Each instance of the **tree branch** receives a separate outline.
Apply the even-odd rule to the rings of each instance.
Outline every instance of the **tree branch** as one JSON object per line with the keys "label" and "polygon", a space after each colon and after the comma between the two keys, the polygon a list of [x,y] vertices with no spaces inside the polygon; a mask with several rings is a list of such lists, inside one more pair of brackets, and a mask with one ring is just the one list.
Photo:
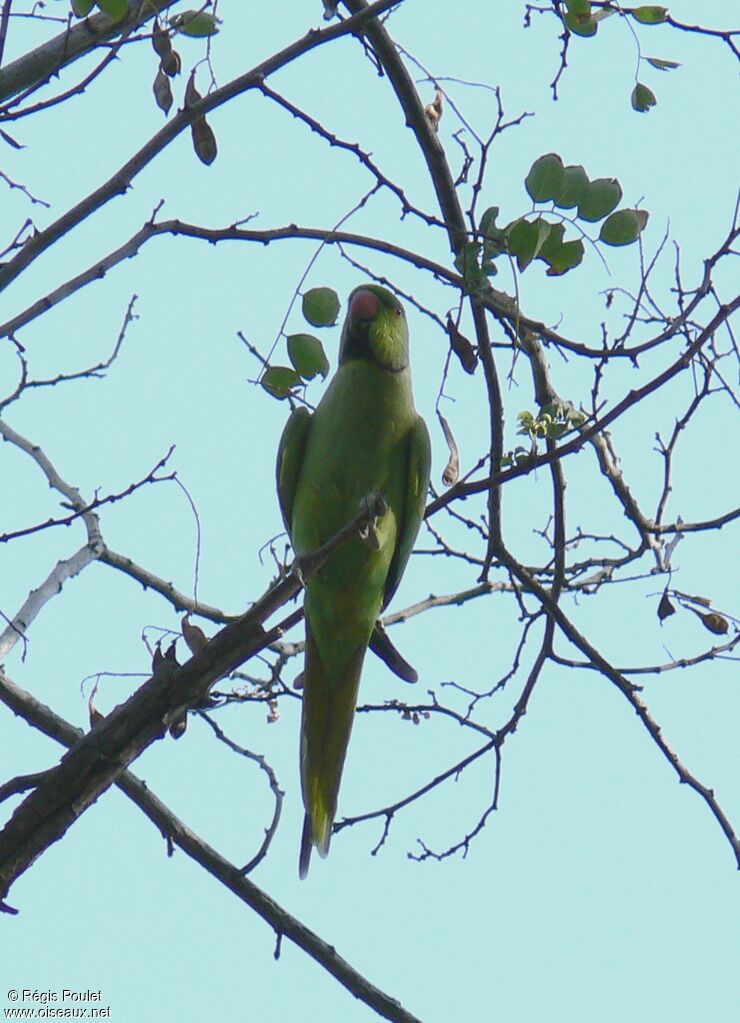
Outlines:
{"label": "tree branch", "polygon": [[[128,770],[123,770],[115,783],[144,813],[168,840],[180,848],[261,917],[280,937],[284,936],[302,950],[354,995],[384,1018],[397,1023],[421,1023],[418,1019],[402,1007],[399,1002],[372,984],[337,953],[336,949],[323,940],[243,875],[242,871],[223,857],[197,835],[160,800],[145,783]],[[31,725],[71,750],[89,737],[0,673],[0,700]],[[22,779],[30,784],[43,779],[42,774]]]}
{"label": "tree branch", "polygon": [[128,15],[117,21],[103,12],[80,20],[70,26],[62,33],[0,69],[0,103],[21,92],[39,85],[59,73],[62,69],[93,50],[101,44],[131,32],[153,18],[162,11],[173,5],[176,0],[131,0]]}
{"label": "tree branch", "polygon": [[370,20],[404,0],[378,0],[356,15],[329,28],[313,31],[242,75],[181,110],[107,181],[46,228],[36,233],[28,240],[17,254],[0,267],[0,290],[2,290],[56,241],[116,196],[125,194],[134,179],[159,153],[196,120],[235,97],[260,86],[268,76],[314,48],[363,28]]}
{"label": "tree branch", "polygon": [[370,525],[380,512],[375,502],[365,500],[358,515],[320,549],[295,563],[292,573],[277,581],[245,614],[215,635],[203,648],[180,667],[172,656],[155,658],[152,677],[124,703],[117,707],[71,749],[18,808],[0,834],[0,902],[12,884],[44,850],[64,835],[70,826],[116,779],[123,770],[176,721],[182,720],[188,709],[202,700],[216,681],[274,642],[296,618],[296,613],[267,633],[262,625],[301,589],[302,582],[320,567],[335,548],[353,534]]}

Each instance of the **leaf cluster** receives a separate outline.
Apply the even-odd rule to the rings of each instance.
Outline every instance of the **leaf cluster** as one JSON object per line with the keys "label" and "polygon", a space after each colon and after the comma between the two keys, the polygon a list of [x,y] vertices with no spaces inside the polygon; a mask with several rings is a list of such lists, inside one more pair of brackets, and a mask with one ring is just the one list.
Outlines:
{"label": "leaf cluster", "polygon": [[[496,205],[486,209],[480,219],[477,237],[465,240],[454,262],[464,278],[467,293],[484,296],[490,289],[488,278],[498,273],[496,260],[505,253],[515,259],[518,270],[522,272],[536,260],[546,263],[548,276],[560,276],[580,265],[586,253],[582,238],[565,238],[566,223],[575,224],[576,219],[588,225],[601,222],[598,237],[591,241],[614,247],[632,244],[638,239],[649,219],[648,211],[631,208],[617,209],[624,193],[617,178],[590,178],[582,165],[565,165],[557,153],[548,153],[534,161],[524,181],[525,188],[534,205],[551,204],[553,214],[561,219],[548,219],[535,211],[519,216],[504,227],[498,227],[496,223],[500,210]],[[579,232],[585,236],[585,229],[579,225]],[[559,211],[573,211],[570,215]]]}
{"label": "leaf cluster", "polygon": [[501,460],[501,468],[526,465],[537,452],[537,443],[540,439],[557,440],[565,434],[582,426],[587,417],[584,413],[573,406],[562,402],[551,402],[541,407],[536,414],[526,409],[517,415],[519,426],[516,434],[529,437],[531,442],[529,450],[520,445],[504,454]]}
{"label": "leaf cluster", "polygon": [[[316,376],[326,377],[330,367],[324,348],[319,338],[312,334],[301,332],[287,336],[287,350],[291,366],[279,365],[268,365],[261,379],[261,386],[274,397],[280,400],[295,396],[298,390]],[[305,319],[311,326],[318,328],[332,327],[336,324],[341,304],[337,292],[324,286],[308,290],[302,297],[302,312]]]}
{"label": "leaf cluster", "polygon": [[[574,35],[585,38],[594,38],[601,22],[615,14],[632,19],[642,25],[649,26],[664,24],[668,19],[669,13],[667,8],[659,5],[642,5],[635,8],[622,10],[617,6],[606,6],[593,9],[590,0],[565,0],[565,9],[560,12],[565,28]],[[646,112],[657,104],[657,98],[651,89],[643,83],[636,81],[631,97],[632,108],[638,112]],[[677,62],[661,58],[653,57],[643,58],[640,54],[640,60],[644,60],[655,69],[662,71],[672,70],[680,66]]]}
{"label": "leaf cluster", "polygon": [[[212,36],[219,31],[219,19],[212,14],[202,10],[188,10],[173,16],[169,21],[170,26],[178,32],[184,35],[198,38]],[[87,18],[95,7],[115,21],[120,21],[130,13],[129,0],[70,0],[71,11],[76,18]]]}

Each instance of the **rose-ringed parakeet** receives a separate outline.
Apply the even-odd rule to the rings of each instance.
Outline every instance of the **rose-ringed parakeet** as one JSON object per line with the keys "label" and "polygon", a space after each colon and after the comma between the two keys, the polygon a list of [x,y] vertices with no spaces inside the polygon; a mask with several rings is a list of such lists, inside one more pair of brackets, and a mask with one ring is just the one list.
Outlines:
{"label": "rose-ringed parakeet", "polygon": [[430,473],[430,442],[426,425],[414,408],[409,362],[408,330],[403,306],[391,292],[370,283],[352,291],[342,333],[338,369],[313,415],[303,407],[294,411],[285,426],[277,458],[277,479],[280,508],[297,557],[316,551],[357,515],[362,498],[372,494],[383,496],[388,510],[377,521],[377,545],[356,534],[335,549],[320,569],[307,580],[305,598],[306,641],[300,752],[301,783],[305,813],[299,871],[305,878],[313,845],[322,857],[328,853],[342,771],[356,707],[362,664],[378,617],[396,591],[422,521]]}

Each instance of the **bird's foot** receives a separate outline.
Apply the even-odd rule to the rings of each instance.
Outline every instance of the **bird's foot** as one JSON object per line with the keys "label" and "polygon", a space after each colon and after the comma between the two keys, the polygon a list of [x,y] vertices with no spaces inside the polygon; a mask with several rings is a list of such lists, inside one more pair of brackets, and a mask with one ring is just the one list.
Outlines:
{"label": "bird's foot", "polygon": [[366,524],[360,528],[360,537],[375,551],[380,550],[380,540],[377,530],[378,521],[388,512],[388,504],[381,494],[370,493],[361,499],[359,509],[361,514],[365,514],[368,520]]}

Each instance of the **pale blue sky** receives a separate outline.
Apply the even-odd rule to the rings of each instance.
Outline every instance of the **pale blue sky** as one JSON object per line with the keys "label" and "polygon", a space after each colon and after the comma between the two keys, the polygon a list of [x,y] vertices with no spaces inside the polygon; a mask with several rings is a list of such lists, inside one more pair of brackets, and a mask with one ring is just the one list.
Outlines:
{"label": "pale blue sky", "polygon": [[[286,795],[278,837],[252,879],[425,1023],[488,1019],[512,1023],[711,1023],[732,1018],[740,1001],[740,892],[731,850],[704,804],[678,781],[618,692],[599,676],[548,667],[527,714],[505,747],[500,807],[465,858],[413,864],[417,837],[442,850],[470,830],[489,800],[493,764],[488,758],[395,818],[387,845],[373,858],[381,822],[343,830],[303,883],[296,877],[301,810],[297,771],[298,705],[285,702],[274,725],[257,708],[230,707],[217,718],[235,740],[269,757]],[[177,443],[173,464],[197,504],[203,528],[200,597],[233,613],[265,589],[274,566],[258,561],[257,550],[281,529],[273,481],[274,455],[287,409],[247,382],[257,370],[236,331],[267,352],[315,246],[303,241],[256,247],[162,239],[18,334],[38,378],[83,367],[110,351],[132,292],[140,296],[122,354],[106,379],[33,392],[7,413],[8,423],[41,445],[65,477],[87,494],[123,489]],[[627,202],[652,211],[645,246],[652,253],[668,224],[682,251],[688,286],[730,227],[737,186],[738,142],[731,129],[736,67],[725,45],[662,28],[638,28],[644,54],[681,61],[677,72],[640,74],[659,96],[648,116],[630,110],[636,41],[615,17],[591,40],[574,40],[556,104],[548,87],[558,63],[554,19],[538,16],[522,31],[523,3],[407,1],[389,22],[393,36],[435,74],[500,85],[507,116],[537,112],[498,141],[483,198],[507,221],[528,207],[522,181],[534,157],[552,150],[596,176],[618,176]],[[122,794],[109,792],[13,888],[10,900],[22,913],[0,920],[0,988],[99,988],[117,1023],[253,1019],[367,1023],[374,1015],[287,940],[276,964],[270,928],[179,851],[169,860],[160,834]],[[350,155],[336,152],[260,95],[249,94],[211,114],[220,154],[210,169],[198,163],[184,134],[137,178],[132,188],[43,257],[2,297],[2,321],[130,237],[165,197],[162,215],[217,227],[259,212],[253,226],[333,226],[373,183]],[[34,624],[25,663],[17,646],[5,665],[10,676],[79,727],[87,720],[80,680],[97,671],[148,672],[144,626],[177,627],[177,617],[160,597],[100,564],[67,585]],[[3,169],[61,212],[102,182],[163,124],[149,90],[157,62],[148,45],[134,46],[82,97],[12,127],[25,149],[3,152]],[[258,848],[272,808],[264,776],[214,742],[205,724],[193,719],[183,740],[158,742],[132,767],[162,799],[222,854],[244,863]],[[349,141],[358,140],[413,200],[435,211],[423,165],[390,90],[351,41],[339,41],[277,74],[270,84]],[[507,668],[519,635],[515,608],[500,596],[411,619],[394,635],[422,678],[413,692],[370,657],[360,696],[365,700],[451,698],[444,680],[484,689]],[[647,679],[644,697],[688,767],[715,790],[731,820],[740,821],[737,670],[727,662]],[[402,797],[476,747],[456,724],[360,715],[352,738],[338,816],[360,814]],[[564,607],[619,666],[693,656],[710,646],[710,636],[687,614],[656,624],[657,578]],[[105,510],[101,520],[108,545],[191,592],[195,523],[178,488],[161,485]],[[594,344],[605,316],[602,290],[638,281],[636,252],[609,251],[610,276],[592,251],[579,271],[555,281],[533,267],[520,282],[524,310]],[[219,85],[321,22],[320,2],[222,3],[223,30],[212,46]],[[702,419],[677,468],[675,513],[693,519],[737,505],[730,404],[719,400]],[[654,433],[668,431],[693,391],[686,373],[649,408],[626,417],[614,431],[628,482],[651,511],[657,496]],[[0,609],[10,615],[56,563],[84,542],[80,527],[47,532],[0,550]],[[729,608],[736,591],[736,532],[725,530],[679,548],[677,586]],[[56,513],[58,506],[35,465],[3,444],[1,532]],[[446,351],[444,336],[413,311],[410,316],[416,399],[434,435],[434,484],[439,487],[446,451],[433,411]],[[483,384],[452,367],[447,408],[466,472],[486,448]],[[570,527],[626,530],[588,453],[568,465]],[[505,489],[505,524],[517,557],[532,556],[548,514],[549,482],[542,476]],[[447,243],[411,217],[400,224],[396,200],[383,194],[350,221],[353,230],[386,236],[444,262]],[[0,780],[55,764],[60,749],[0,708]],[[473,585],[476,573],[434,558],[413,557],[393,608]],[[365,253],[354,254],[443,316],[453,293],[415,271]],[[331,285],[344,297],[363,277],[329,248],[321,254],[307,285]],[[0,183],[2,242],[31,214],[40,228],[52,218]],[[456,102],[479,131],[489,128],[491,92],[448,84]],[[556,387],[575,402],[587,401],[591,378],[575,363],[552,359]],[[675,17],[728,26],[737,7],[728,0],[705,5],[672,3]],[[524,372],[507,397],[507,447],[515,445],[515,413],[534,404]],[[647,358],[638,371],[622,366],[610,373],[615,398],[663,364]],[[459,166],[458,123],[448,108],[440,135],[455,170]],[[97,701],[107,711],[131,692],[131,679],[109,679]],[[12,24],[8,45],[12,58],[38,42],[30,24]],[[509,718],[515,688],[480,711],[491,728]],[[14,387],[16,364],[8,346],[0,346],[0,391]],[[670,252],[655,277],[664,297],[674,278]],[[202,54],[202,42],[178,41],[186,69]],[[327,332],[326,347],[334,366],[338,331]],[[297,307],[288,330],[302,328]],[[79,62],[60,83],[83,73]]]}

